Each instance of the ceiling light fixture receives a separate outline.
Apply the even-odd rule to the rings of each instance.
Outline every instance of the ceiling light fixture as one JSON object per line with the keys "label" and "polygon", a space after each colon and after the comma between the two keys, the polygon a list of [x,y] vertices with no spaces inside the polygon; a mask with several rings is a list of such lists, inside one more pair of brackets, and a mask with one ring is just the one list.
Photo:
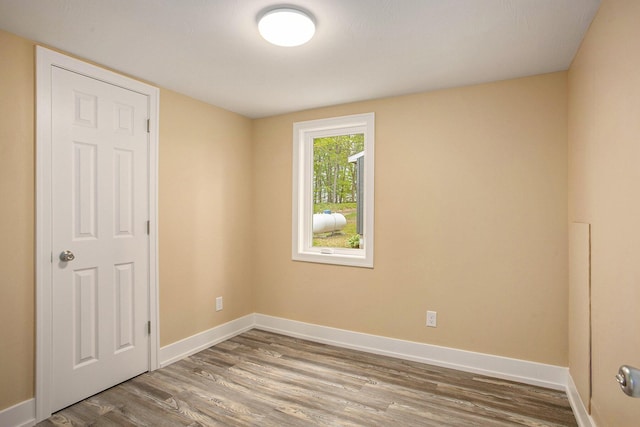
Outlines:
{"label": "ceiling light fixture", "polygon": [[287,47],[292,47],[301,45],[309,41],[313,36],[315,32],[315,23],[310,15],[302,11],[291,8],[277,8],[267,12],[259,19],[258,26],[259,31],[262,37],[269,42],[275,45]]}

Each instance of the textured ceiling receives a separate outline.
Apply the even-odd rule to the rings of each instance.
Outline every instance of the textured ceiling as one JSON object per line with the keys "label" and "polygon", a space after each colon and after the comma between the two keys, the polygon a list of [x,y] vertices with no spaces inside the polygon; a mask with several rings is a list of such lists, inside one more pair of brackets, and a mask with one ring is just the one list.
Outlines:
{"label": "textured ceiling", "polygon": [[265,42],[257,32],[256,17],[261,11],[283,3],[267,0],[0,0],[0,28],[207,102],[254,118],[328,105],[513,78],[567,69],[599,5],[599,0],[292,0],[288,4],[304,8],[314,14],[317,24],[317,34],[308,44],[293,48],[276,47]]}

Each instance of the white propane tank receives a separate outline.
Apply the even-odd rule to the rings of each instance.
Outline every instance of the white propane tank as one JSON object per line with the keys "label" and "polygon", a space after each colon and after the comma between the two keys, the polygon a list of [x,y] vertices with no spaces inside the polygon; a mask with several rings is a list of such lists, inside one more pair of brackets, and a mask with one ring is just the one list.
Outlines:
{"label": "white propane tank", "polygon": [[319,214],[313,214],[312,223],[312,227],[313,233],[322,233],[338,231],[342,230],[346,225],[346,219],[343,214],[337,213],[323,213]]}

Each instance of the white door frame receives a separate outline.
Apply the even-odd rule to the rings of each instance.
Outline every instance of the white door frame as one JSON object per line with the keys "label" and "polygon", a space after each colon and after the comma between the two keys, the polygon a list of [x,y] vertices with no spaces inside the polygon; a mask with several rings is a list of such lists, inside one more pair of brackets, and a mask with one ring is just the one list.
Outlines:
{"label": "white door frame", "polygon": [[35,383],[36,422],[42,421],[51,415],[52,333],[52,272],[53,266],[52,229],[52,173],[51,162],[52,156],[51,143],[52,139],[51,100],[51,71],[54,66],[146,95],[149,101],[149,206],[150,224],[149,247],[149,311],[151,323],[149,371],[158,369],[159,343],[157,212],[159,92],[158,88],[146,84],[39,46],[36,50],[36,255],[36,358]]}

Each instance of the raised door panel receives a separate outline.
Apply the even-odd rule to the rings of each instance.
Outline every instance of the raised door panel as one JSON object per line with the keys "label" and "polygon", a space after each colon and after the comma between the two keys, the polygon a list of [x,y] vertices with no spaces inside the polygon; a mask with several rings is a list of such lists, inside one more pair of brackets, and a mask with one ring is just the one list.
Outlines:
{"label": "raised door panel", "polygon": [[72,165],[73,177],[72,202],[73,206],[72,210],[73,214],[73,236],[75,240],[93,238],[97,238],[97,187],[97,147],[93,144],[74,141]]}
{"label": "raised door panel", "polygon": [[133,177],[134,173],[133,169],[134,165],[133,159],[134,154],[131,150],[115,149],[114,152],[114,233],[116,237],[127,237],[133,235],[134,203],[133,197],[134,193]]}
{"label": "raised door panel", "polygon": [[76,270],[73,274],[73,321],[72,326],[74,342],[74,369],[98,360],[98,328],[99,324],[98,301],[98,276],[96,267],[91,269]]}
{"label": "raised door panel", "polygon": [[115,328],[115,353],[125,351],[134,347],[135,343],[135,336],[134,331],[136,314],[134,310],[135,304],[134,281],[134,263],[128,263],[126,264],[116,265],[114,269],[115,285],[115,311],[114,316],[116,325]]}

